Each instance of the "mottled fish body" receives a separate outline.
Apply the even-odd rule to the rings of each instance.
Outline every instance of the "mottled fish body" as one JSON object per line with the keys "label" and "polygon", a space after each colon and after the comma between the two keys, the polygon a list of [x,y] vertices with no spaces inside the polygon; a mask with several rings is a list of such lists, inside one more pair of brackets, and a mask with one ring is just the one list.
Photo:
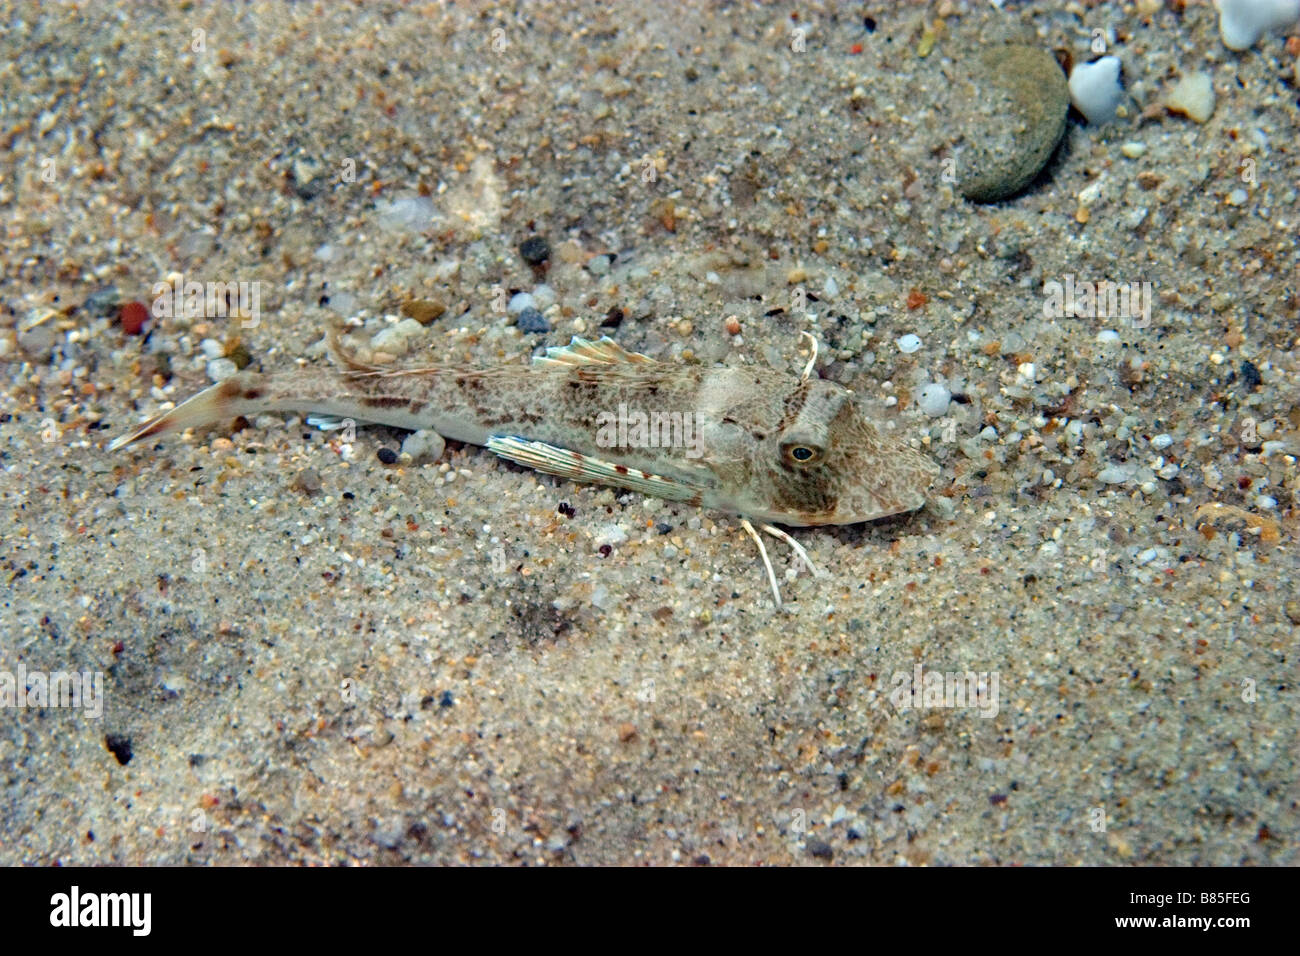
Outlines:
{"label": "mottled fish body", "polygon": [[938,469],[926,456],[886,436],[864,413],[850,390],[831,382],[755,368],[686,366],[660,363],[605,338],[595,343],[576,338],[569,347],[549,349],[530,365],[393,367],[364,365],[345,357],[339,369],[304,369],[268,375],[239,374],[213,386],[113,441],[112,450],[171,432],[271,411],[288,411],[436,432],[444,438],[480,445],[505,458],[551,474],[610,485],[764,521],[796,526],[857,523],[919,508]]}

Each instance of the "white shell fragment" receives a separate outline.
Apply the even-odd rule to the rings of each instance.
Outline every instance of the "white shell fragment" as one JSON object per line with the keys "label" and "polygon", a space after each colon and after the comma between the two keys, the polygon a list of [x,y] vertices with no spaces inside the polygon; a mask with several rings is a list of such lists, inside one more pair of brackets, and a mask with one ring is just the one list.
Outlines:
{"label": "white shell fragment", "polygon": [[1113,120],[1124,95],[1120,81],[1121,61],[1116,56],[1105,56],[1091,63],[1076,64],[1071,72],[1068,83],[1071,102],[1086,119],[1090,125],[1100,125]]}
{"label": "white shell fragment", "polygon": [[1220,32],[1224,45],[1233,51],[1241,51],[1251,48],[1264,34],[1279,32],[1300,21],[1300,0],[1216,0],[1220,15]]}
{"label": "white shell fragment", "polygon": [[1166,103],[1167,109],[1185,115],[1198,124],[1205,123],[1212,115],[1215,105],[1215,95],[1211,78],[1207,73],[1199,72],[1185,75],[1172,91]]}

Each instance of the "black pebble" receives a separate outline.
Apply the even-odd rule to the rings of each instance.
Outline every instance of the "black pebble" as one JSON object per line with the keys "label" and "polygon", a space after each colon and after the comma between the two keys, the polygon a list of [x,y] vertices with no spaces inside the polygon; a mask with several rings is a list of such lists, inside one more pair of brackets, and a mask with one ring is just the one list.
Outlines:
{"label": "black pebble", "polygon": [[438,703],[440,708],[451,708],[454,704],[454,699],[452,693],[449,691],[444,691],[441,695]]}
{"label": "black pebble", "polygon": [[656,530],[659,534],[664,535],[668,534],[673,530],[672,526],[663,522],[661,522],[656,525]]}
{"label": "black pebble", "polygon": [[516,321],[517,326],[522,332],[534,334],[545,333],[550,330],[548,322],[540,311],[533,307],[527,307],[521,311]]}
{"label": "black pebble", "polygon": [[821,840],[815,839],[810,839],[806,845],[808,852],[813,856],[817,858],[829,860],[833,858],[833,849],[829,844]]}
{"label": "black pebble", "polygon": [[1241,381],[1248,391],[1253,391],[1259,388],[1262,383],[1262,378],[1258,369],[1254,364],[1249,361],[1243,361],[1240,366],[1240,371]]}
{"label": "black pebble", "polygon": [[388,447],[383,447],[378,450],[377,455],[379,461],[386,465],[391,465],[396,463],[398,459],[398,454]]}
{"label": "black pebble", "polygon": [[550,255],[549,243],[543,236],[531,236],[523,241],[518,248],[523,259],[531,265],[539,265],[549,259]]}
{"label": "black pebble", "polygon": [[877,23],[875,19],[869,16],[866,16],[863,21],[865,30],[869,33],[874,33],[877,27]]}
{"label": "black pebble", "polygon": [[119,764],[124,766],[129,763],[133,755],[130,738],[125,736],[110,733],[105,735],[105,744],[107,749],[113,753]]}

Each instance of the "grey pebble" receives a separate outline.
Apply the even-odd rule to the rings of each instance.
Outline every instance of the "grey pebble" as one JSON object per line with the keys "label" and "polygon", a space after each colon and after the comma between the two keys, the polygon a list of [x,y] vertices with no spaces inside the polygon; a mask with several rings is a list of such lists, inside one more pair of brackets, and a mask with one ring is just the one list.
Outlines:
{"label": "grey pebble", "polygon": [[1024,189],[1044,167],[1063,135],[1070,101],[1066,76],[1051,53],[1034,47],[1010,44],[983,50],[972,69],[973,87],[965,101],[955,105],[966,117],[962,132],[967,143],[959,161],[958,178],[962,195],[971,201],[985,203],[1007,198]]}
{"label": "grey pebble", "polygon": [[542,313],[533,307],[527,307],[520,312],[516,321],[517,326],[522,332],[534,334],[548,332],[550,328],[548,322]]}

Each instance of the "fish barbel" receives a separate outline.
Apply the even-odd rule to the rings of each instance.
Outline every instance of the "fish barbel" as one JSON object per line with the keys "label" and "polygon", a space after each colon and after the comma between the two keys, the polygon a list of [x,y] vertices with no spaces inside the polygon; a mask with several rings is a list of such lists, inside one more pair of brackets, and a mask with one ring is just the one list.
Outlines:
{"label": "fish barbel", "polygon": [[576,337],[568,347],[549,348],[529,365],[392,367],[363,364],[334,348],[342,367],[297,370],[266,375],[243,373],[228,378],[114,440],[111,451],[163,434],[272,411],[290,411],[434,432],[443,437],[482,446],[502,457],[552,475],[607,485],[738,515],[761,549],[778,606],[781,600],[766,552],[748,519],[760,520],[764,530],[788,542],[812,569],[804,549],[772,524],[808,526],[863,522],[919,508],[939,468],[922,454],[884,435],[862,411],[852,391],[830,381],[757,368],[689,366],[664,363],[624,349],[607,337],[593,342]]}

